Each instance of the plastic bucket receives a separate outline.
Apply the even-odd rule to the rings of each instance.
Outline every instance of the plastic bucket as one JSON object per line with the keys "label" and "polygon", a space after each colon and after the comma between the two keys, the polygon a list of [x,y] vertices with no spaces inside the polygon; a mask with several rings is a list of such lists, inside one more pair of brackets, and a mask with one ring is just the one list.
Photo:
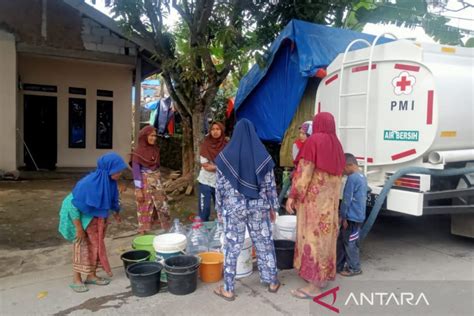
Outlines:
{"label": "plastic bucket", "polygon": [[197,267],[193,270],[182,272],[170,272],[165,269],[167,274],[168,286],[167,288],[170,293],[176,295],[186,295],[192,293],[196,290],[197,286],[198,273],[198,269]]}
{"label": "plastic bucket", "polygon": [[210,283],[218,282],[222,278],[223,268],[224,254],[217,252],[205,252],[197,254],[201,259],[201,264],[199,268],[199,272],[200,278],[203,282]]}
{"label": "plastic bucket", "polygon": [[288,240],[295,241],[296,239],[296,235],[297,217],[294,215],[281,215],[283,216],[278,216],[275,221],[275,234],[274,239],[279,240]]}
{"label": "plastic bucket", "polygon": [[141,262],[132,264],[127,267],[127,274],[129,278],[133,295],[140,297],[145,297],[153,295],[159,292],[160,288],[160,277],[163,266],[159,263],[153,262]]}
{"label": "plastic bucket", "polygon": [[[182,255],[185,253],[183,252],[156,252],[156,261],[159,262],[164,262],[164,260],[165,260],[172,257]],[[162,273],[161,277],[161,281],[166,283],[167,281],[167,277],[166,273]]]}
{"label": "plastic bucket", "polygon": [[244,243],[242,249],[238,258],[237,259],[236,274],[235,278],[238,279],[246,277],[251,275],[253,271],[252,252],[252,242],[247,230],[246,232]]}
{"label": "plastic bucket", "polygon": [[183,273],[196,270],[199,266],[200,262],[200,258],[194,256],[186,255],[181,256],[176,256],[168,258],[164,260],[164,267],[166,272],[179,273]]}
{"label": "plastic bucket", "polygon": [[[125,272],[127,272],[127,267],[132,264],[140,262],[148,261],[150,259],[151,255],[149,251],[145,250],[132,250],[124,253],[120,256],[124,266]],[[128,274],[126,273],[126,274],[128,278]]]}
{"label": "plastic bucket", "polygon": [[295,245],[295,241],[285,240],[274,240],[275,252],[276,254],[277,268],[282,270],[285,269],[293,269],[293,264]]}
{"label": "plastic bucket", "polygon": [[[185,235],[178,233],[167,233],[156,236],[153,240],[153,247],[155,251],[156,261],[160,261],[165,260],[172,257],[184,254],[184,252],[187,243],[187,239]],[[164,272],[161,277],[161,282],[167,282],[167,276]]]}
{"label": "plastic bucket", "polygon": [[169,258],[177,256],[182,255],[185,253],[183,252],[156,252],[156,255],[157,261],[164,260],[165,260]]}
{"label": "plastic bucket", "polygon": [[150,257],[150,261],[155,261],[156,257],[155,252],[153,245],[153,241],[155,237],[155,235],[145,235],[137,237],[132,241],[132,245],[133,249],[141,250],[145,250],[149,251],[151,255]]}
{"label": "plastic bucket", "polygon": [[185,235],[177,233],[169,233],[160,235],[154,237],[152,244],[155,251],[162,253],[168,253],[181,252],[185,250],[187,242],[187,239]]}

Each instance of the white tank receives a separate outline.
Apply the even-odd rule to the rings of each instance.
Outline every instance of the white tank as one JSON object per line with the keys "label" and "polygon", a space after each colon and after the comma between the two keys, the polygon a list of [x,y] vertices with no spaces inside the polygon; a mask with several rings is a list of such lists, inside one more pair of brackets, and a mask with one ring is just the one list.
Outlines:
{"label": "white tank", "polygon": [[457,150],[474,148],[474,49],[427,44],[421,44],[409,41],[400,40],[376,46],[372,60],[370,94],[367,127],[365,123],[366,100],[369,47],[347,53],[341,86],[341,65],[343,54],[339,55],[327,69],[328,74],[319,86],[316,99],[316,112],[323,111],[331,112],[336,118],[340,138],[346,152],[350,152],[363,159],[365,151],[365,126],[368,130],[367,149],[367,158],[370,166],[396,164],[422,158],[426,161],[430,152],[437,150]]}

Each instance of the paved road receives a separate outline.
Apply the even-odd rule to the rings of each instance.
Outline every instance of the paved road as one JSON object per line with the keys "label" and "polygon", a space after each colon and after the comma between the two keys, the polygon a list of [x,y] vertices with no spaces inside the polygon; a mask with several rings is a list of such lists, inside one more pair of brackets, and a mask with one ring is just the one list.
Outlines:
{"label": "paved road", "polygon": [[[337,300],[333,303],[332,293],[320,300],[338,309],[341,315],[426,315],[472,315],[474,311],[474,240],[452,236],[449,232],[449,218],[442,216],[419,218],[411,217],[385,218],[379,221],[363,245],[362,258],[363,274],[350,279],[339,277],[327,289],[336,292]],[[337,315],[334,311],[308,300],[298,300],[290,296],[290,289],[304,285],[293,270],[280,272],[280,277],[283,285],[278,294],[270,294],[259,284],[257,272],[237,283],[237,300],[229,303],[214,296],[211,291],[215,285],[199,283],[197,291],[190,295],[178,297],[164,292],[148,298],[138,298],[131,295],[129,284],[116,255],[112,260],[115,275],[112,283],[105,287],[91,287],[89,292],[77,295],[67,288],[70,278],[70,266],[65,266],[45,271],[28,273],[0,279],[0,312],[4,315],[86,315],[92,312],[103,315],[242,315]],[[405,306],[396,305],[402,300],[400,292],[412,292],[415,296],[413,303],[418,299],[418,306],[412,306],[405,301]],[[376,294],[376,298],[371,305],[368,300],[362,307],[360,292]],[[387,303],[388,296],[377,296],[379,292],[395,293],[397,297]],[[38,298],[38,293],[46,291],[44,298]],[[420,293],[424,293],[426,300],[420,297]]]}

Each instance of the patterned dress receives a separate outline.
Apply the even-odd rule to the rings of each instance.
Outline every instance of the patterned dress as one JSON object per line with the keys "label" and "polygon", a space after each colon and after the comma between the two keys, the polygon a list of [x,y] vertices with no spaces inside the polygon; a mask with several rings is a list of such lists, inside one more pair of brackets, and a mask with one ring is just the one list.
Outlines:
{"label": "patterned dress", "polygon": [[148,169],[142,169],[141,174],[142,192],[145,200],[141,201],[136,200],[137,205],[138,231],[141,232],[146,232],[151,230],[153,224],[160,223],[163,229],[168,229],[170,219],[169,212],[169,207],[167,201],[167,197],[162,186],[160,172],[158,169],[153,171]]}
{"label": "patterned dress", "polygon": [[230,183],[218,169],[217,171],[216,196],[216,211],[222,217],[224,226],[224,253],[225,257],[224,266],[224,290],[234,292],[234,283],[236,272],[237,259],[243,246],[246,228],[248,230],[251,238],[256,249],[257,261],[261,282],[274,285],[277,281],[277,276],[276,259],[271,229],[270,212],[271,209],[276,210],[279,208],[278,199],[273,171],[266,173],[264,184],[261,186],[259,199],[248,199],[232,187]]}
{"label": "patterned dress", "polygon": [[338,231],[338,209],[341,181],[341,177],[331,175],[315,168],[313,163],[300,159],[297,170],[294,174],[290,197],[296,200],[297,218],[297,240],[295,250],[294,265],[299,271],[299,276],[314,284],[335,279],[336,272],[336,250]]}
{"label": "patterned dress", "polygon": [[[73,195],[69,194],[63,201],[60,212],[60,220],[59,231],[65,239],[73,242],[73,271],[86,274],[95,273],[98,267],[102,268],[105,272],[110,273],[111,269],[108,259],[104,240],[106,231],[107,219],[95,217],[81,213],[72,203]],[[86,233],[86,237],[80,242],[75,241],[76,232],[73,220],[80,220],[82,226]]]}

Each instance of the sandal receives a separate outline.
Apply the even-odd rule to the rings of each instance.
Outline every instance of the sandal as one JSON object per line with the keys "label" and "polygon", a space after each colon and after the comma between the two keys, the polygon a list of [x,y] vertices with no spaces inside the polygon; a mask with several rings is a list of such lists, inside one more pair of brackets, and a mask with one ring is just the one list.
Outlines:
{"label": "sandal", "polygon": [[[277,293],[280,287],[281,287],[281,284],[278,280],[277,283],[273,284],[269,284],[268,287],[268,292],[273,293]],[[273,288],[271,287],[274,286]]]}
{"label": "sandal", "polygon": [[73,284],[69,284],[69,286],[74,292],[79,293],[83,293],[88,291],[89,290],[85,284],[81,283],[80,284],[72,283]]}
{"label": "sandal", "polygon": [[96,279],[91,279],[93,280],[87,279],[84,282],[84,284],[90,284],[104,286],[110,284],[111,281],[109,279],[103,278],[98,278]]}
{"label": "sandal", "polygon": [[361,274],[362,274],[362,270],[357,271],[345,270],[343,272],[342,270],[339,274],[342,276],[350,277],[355,276]]}
{"label": "sandal", "polygon": [[230,296],[225,296],[223,293],[224,289],[222,285],[212,291],[215,292],[213,293],[220,297],[229,302],[234,301],[235,299],[235,295]]}
{"label": "sandal", "polygon": [[295,289],[297,290],[292,290],[291,293],[292,296],[299,299],[311,299],[311,300],[315,297],[311,295],[300,289]]}

